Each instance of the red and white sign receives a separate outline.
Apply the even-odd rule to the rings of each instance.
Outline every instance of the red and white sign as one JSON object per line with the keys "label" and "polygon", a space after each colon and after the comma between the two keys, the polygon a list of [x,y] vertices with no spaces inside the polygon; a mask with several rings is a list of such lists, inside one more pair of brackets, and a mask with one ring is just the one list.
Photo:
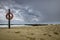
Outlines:
{"label": "red and white sign", "polygon": [[13,19],[13,15],[10,11],[9,9],[9,11],[6,15],[6,19],[10,20]]}

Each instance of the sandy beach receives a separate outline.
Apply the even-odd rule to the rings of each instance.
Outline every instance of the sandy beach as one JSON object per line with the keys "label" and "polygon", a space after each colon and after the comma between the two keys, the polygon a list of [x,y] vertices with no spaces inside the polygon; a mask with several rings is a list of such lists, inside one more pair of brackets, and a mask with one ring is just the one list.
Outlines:
{"label": "sandy beach", "polygon": [[29,27],[14,27],[10,29],[6,28],[0,28],[0,40],[60,40],[60,26],[33,26]]}

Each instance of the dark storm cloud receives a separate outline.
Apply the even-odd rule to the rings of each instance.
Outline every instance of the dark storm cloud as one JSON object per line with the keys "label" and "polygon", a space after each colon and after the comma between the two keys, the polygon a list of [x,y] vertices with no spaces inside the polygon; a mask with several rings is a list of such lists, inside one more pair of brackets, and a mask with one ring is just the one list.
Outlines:
{"label": "dark storm cloud", "polygon": [[[23,1],[22,2],[22,4],[30,5],[31,6],[36,10],[38,10],[43,14],[44,18],[43,22],[59,22],[60,20],[60,0],[21,0],[20,1]],[[18,3],[18,1],[20,0],[18,0],[17,1]]]}
{"label": "dark storm cloud", "polygon": [[[15,22],[19,24],[22,23],[23,25],[24,23],[59,23],[60,22],[60,0],[0,0],[0,12],[1,12],[1,10],[3,10],[3,9],[5,10],[9,8],[11,8],[12,9],[15,16],[13,20],[12,23],[15,23]],[[2,17],[0,17],[1,18],[1,20],[4,19],[3,15],[0,13],[0,15],[2,15]],[[2,18],[3,17],[3,18]]]}

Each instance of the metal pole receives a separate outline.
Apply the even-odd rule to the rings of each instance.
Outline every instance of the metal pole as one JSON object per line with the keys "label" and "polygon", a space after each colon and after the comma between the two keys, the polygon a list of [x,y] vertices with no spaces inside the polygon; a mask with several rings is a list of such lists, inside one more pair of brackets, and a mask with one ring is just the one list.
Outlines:
{"label": "metal pole", "polygon": [[10,30],[10,9],[8,9],[9,13],[9,18],[8,23],[8,27]]}
{"label": "metal pole", "polygon": [[8,20],[8,27],[10,30],[10,20]]}

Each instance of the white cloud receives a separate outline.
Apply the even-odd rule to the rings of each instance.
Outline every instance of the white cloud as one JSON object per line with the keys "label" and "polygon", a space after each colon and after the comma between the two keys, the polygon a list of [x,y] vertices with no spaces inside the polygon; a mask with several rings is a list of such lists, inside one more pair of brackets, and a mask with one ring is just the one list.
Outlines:
{"label": "white cloud", "polygon": [[32,21],[38,22],[40,20],[37,18],[33,18]]}
{"label": "white cloud", "polygon": [[[43,18],[41,13],[39,12],[41,11],[35,10],[31,7],[32,6],[26,5],[27,6],[20,5],[16,3],[11,1],[9,2],[10,1],[6,2],[5,0],[4,4],[2,1],[3,8],[2,6],[2,10],[1,8],[0,11],[1,15],[0,13],[1,17],[0,15],[2,21],[2,19],[7,19],[5,17],[5,16],[8,10],[7,9],[11,8],[11,12],[12,12],[14,16],[12,20],[11,19],[12,23],[14,20],[14,23],[16,19],[17,23],[22,22],[28,23],[27,22],[29,23],[33,21],[34,22],[42,21],[42,17]],[[3,12],[4,15],[2,15]],[[3,20],[5,21],[7,20]],[[10,4],[10,2],[11,2],[11,3]],[[6,11],[5,12],[5,10],[6,10]],[[35,17],[34,18],[34,16],[35,16]]]}
{"label": "white cloud", "polygon": [[25,20],[21,18],[15,18],[15,20],[17,20],[18,22],[18,20],[23,22]]}

